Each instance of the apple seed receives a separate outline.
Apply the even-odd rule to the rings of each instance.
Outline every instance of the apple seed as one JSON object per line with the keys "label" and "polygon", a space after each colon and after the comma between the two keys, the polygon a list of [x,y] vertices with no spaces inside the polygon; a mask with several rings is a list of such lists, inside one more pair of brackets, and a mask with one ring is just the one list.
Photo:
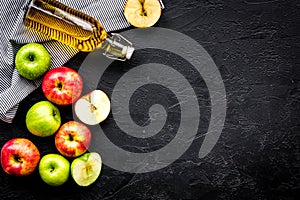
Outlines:
{"label": "apple seed", "polygon": [[90,108],[91,112],[93,112],[97,110],[97,107],[92,104],[91,103]]}
{"label": "apple seed", "polygon": [[140,15],[143,16],[147,16],[147,13],[145,9],[144,10],[144,6],[145,0],[139,0],[141,4],[142,8],[141,13]]}
{"label": "apple seed", "polygon": [[86,173],[87,174],[88,174],[89,176],[93,174],[89,172],[91,172],[93,168],[92,165],[88,164],[90,165],[88,165],[85,167]]}

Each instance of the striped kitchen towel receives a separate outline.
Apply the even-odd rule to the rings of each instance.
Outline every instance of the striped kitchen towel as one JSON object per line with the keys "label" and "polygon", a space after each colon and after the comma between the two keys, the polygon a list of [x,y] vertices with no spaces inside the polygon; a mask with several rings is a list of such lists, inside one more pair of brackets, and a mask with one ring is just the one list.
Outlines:
{"label": "striped kitchen towel", "polygon": [[[35,42],[42,43],[48,50],[52,58],[52,64],[51,69],[62,65],[77,53],[77,51],[58,42],[45,37],[34,31],[27,29],[23,24],[23,18],[26,12],[27,7],[31,0],[7,0],[5,1],[1,1],[0,14],[1,18],[0,25],[0,103],[0,119],[6,122],[11,123],[16,113],[19,104],[24,98],[38,87],[40,86],[42,80],[29,81],[20,76],[14,66],[14,57],[19,48],[26,43]],[[119,30],[130,26],[123,14],[123,10],[126,0],[58,0],[62,3],[79,10],[99,20],[102,24],[107,32]]]}

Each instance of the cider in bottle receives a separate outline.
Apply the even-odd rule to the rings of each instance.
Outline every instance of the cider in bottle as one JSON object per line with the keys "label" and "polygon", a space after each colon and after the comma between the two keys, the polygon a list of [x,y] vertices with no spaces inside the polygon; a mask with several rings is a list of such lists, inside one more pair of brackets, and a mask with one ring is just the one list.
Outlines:
{"label": "cider in bottle", "polygon": [[24,19],[24,25],[46,36],[76,49],[80,51],[89,52],[93,51],[94,49],[101,48],[106,52],[103,54],[112,59],[123,60],[130,59],[133,53],[134,49],[131,42],[130,42],[120,35],[115,33],[109,35],[104,29],[101,23],[94,18],[82,12],[61,3],[55,0],[32,0],[28,7],[28,9]]}

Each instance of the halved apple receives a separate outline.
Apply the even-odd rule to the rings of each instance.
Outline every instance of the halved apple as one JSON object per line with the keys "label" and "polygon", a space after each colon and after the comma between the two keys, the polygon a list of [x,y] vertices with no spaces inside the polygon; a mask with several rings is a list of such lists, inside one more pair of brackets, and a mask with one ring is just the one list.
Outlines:
{"label": "halved apple", "polygon": [[89,93],[83,96],[75,103],[74,110],[79,120],[80,120],[84,123],[90,125],[94,125],[98,124],[106,119],[109,115],[111,106],[110,101],[107,95],[101,90],[94,90]]}
{"label": "halved apple", "polygon": [[83,155],[73,160],[71,166],[71,174],[75,182],[80,186],[88,186],[95,182],[99,176],[102,168],[102,160],[100,155],[96,152],[89,152],[91,153],[86,153]]}
{"label": "halved apple", "polygon": [[159,19],[161,15],[162,10],[160,2],[157,0],[128,0],[125,5],[124,9],[124,13],[125,17],[129,23],[136,27],[143,28],[149,27],[154,25]]}

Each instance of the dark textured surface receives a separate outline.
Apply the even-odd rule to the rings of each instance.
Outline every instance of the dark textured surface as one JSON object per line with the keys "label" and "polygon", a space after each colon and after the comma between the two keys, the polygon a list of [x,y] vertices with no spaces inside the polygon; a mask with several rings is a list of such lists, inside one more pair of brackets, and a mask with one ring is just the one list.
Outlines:
{"label": "dark textured surface", "polygon": [[[100,199],[200,199],[204,200],[223,199],[271,199],[290,200],[295,199],[300,190],[299,136],[300,128],[300,69],[299,51],[300,43],[300,5],[299,1],[283,0],[249,0],[239,1],[212,0],[208,1],[188,0],[178,0],[174,1],[164,0],[166,8],[157,26],[171,29],[184,33],[199,42],[210,54],[221,72],[225,85],[228,105],[225,126],[217,144],[209,155],[202,159],[196,158],[201,144],[201,136],[196,140],[185,154],[173,164],[161,170],[144,174],[133,174],[122,172],[103,166],[102,174],[96,183],[86,188],[79,188],[71,179],[63,186],[57,188],[48,186],[41,181],[37,172],[28,177],[20,178],[9,176],[0,169],[0,199]],[[40,87],[21,103],[16,118],[12,124],[0,123],[0,136],[1,146],[9,139],[15,137],[25,137],[31,139],[38,147],[42,154],[56,152],[52,137],[43,139],[32,136],[26,129],[24,120],[27,110],[36,102],[44,99]],[[174,68],[183,66],[180,73],[194,81],[199,94],[201,111],[201,126],[199,126],[199,134],[206,132],[210,114],[208,96],[204,82],[194,75],[193,70],[179,58],[167,52],[158,53],[146,51],[138,53],[143,62],[151,55],[158,61],[172,57],[166,64],[175,63]],[[158,101],[163,105],[173,104],[177,101],[167,89],[157,86],[149,85],[136,92],[131,101],[132,117],[138,125],[148,122],[145,107]],[[98,86],[110,94],[114,83],[130,67],[125,64],[123,70],[117,70],[118,63],[114,63],[105,73]],[[112,131],[111,140],[120,145],[124,141],[118,140],[117,130],[114,126],[112,116],[102,125],[107,134]],[[174,137],[171,129],[165,129],[166,137],[152,137],[149,141],[158,149]],[[77,69],[87,54],[80,53],[65,65]],[[72,119],[72,107],[60,107],[64,122]],[[170,126],[176,129],[178,118],[176,108],[170,117]],[[127,138],[128,148],[144,145],[143,141],[135,142]],[[153,94],[154,88],[161,96]],[[138,151],[142,148],[138,148],[131,151]]]}

